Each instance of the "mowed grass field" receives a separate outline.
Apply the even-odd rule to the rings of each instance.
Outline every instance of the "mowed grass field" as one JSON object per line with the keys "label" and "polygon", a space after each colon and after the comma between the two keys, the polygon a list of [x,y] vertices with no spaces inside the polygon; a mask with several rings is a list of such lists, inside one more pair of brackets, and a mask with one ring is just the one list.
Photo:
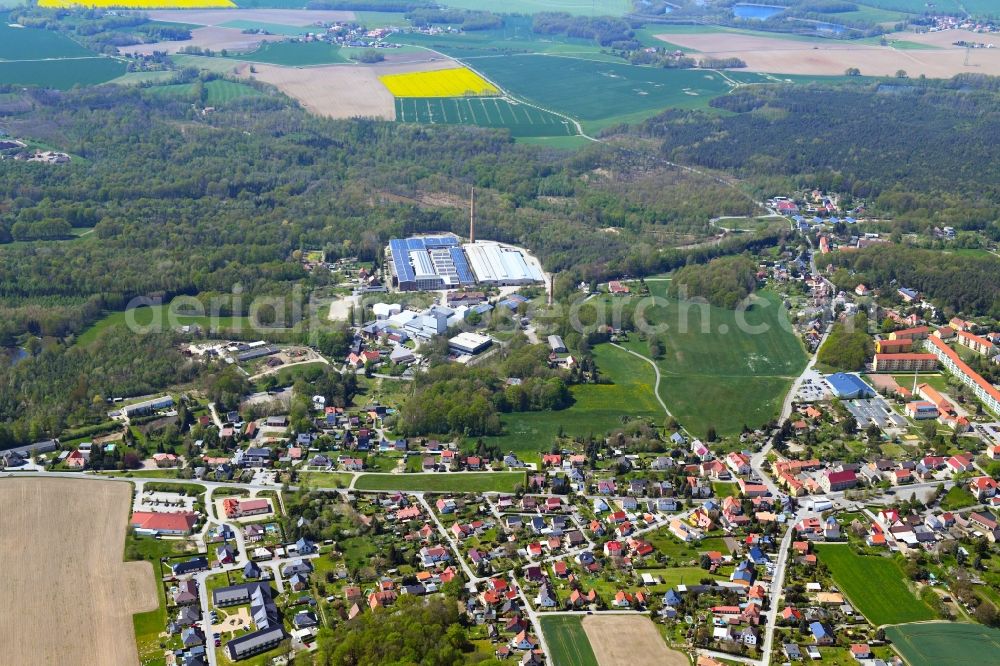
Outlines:
{"label": "mowed grass field", "polygon": [[1000,630],[976,624],[942,622],[936,623],[909,624],[885,628],[886,635],[909,666],[965,666],[969,664],[1000,664]]}
{"label": "mowed grass field", "polygon": [[637,121],[668,108],[705,108],[711,99],[728,92],[731,86],[717,73],[708,71],[659,69],[555,55],[506,55],[468,58],[469,64],[513,95],[570,116],[583,122],[585,128],[595,130],[618,122]]}
{"label": "mowed grass field", "polygon": [[524,486],[526,479],[524,472],[472,472],[468,473],[427,473],[393,474],[365,473],[360,476],[354,486],[358,490],[390,490],[440,492],[513,492],[518,485]]}
{"label": "mowed grass field", "polygon": [[378,78],[396,98],[424,98],[496,95],[500,92],[496,87],[468,68],[460,67],[433,71],[383,75]]}
{"label": "mowed grass field", "polygon": [[[660,394],[675,417],[695,436],[703,437],[711,425],[720,434],[732,434],[740,431],[744,424],[754,428],[776,416],[792,379],[802,371],[807,360],[803,345],[784,322],[784,313],[780,298],[772,292],[761,292],[753,306],[742,312],[726,310],[712,306],[683,303],[667,293],[667,282],[649,282],[651,293],[659,299],[657,304],[644,310],[648,325],[667,328],[658,335],[664,346],[663,354],[656,361],[662,376]],[[624,346],[648,357],[650,353],[648,343],[635,336]],[[610,297],[603,302],[612,303]]]}
{"label": "mowed grass field", "polygon": [[826,564],[838,586],[856,608],[875,626],[932,620],[936,617],[932,609],[914,595],[906,585],[904,573],[896,562],[888,558],[877,556],[858,556],[848,545],[816,545],[818,559]]}
{"label": "mowed grass field", "polygon": [[661,423],[666,417],[653,392],[654,371],[645,361],[610,345],[599,345],[593,349],[594,359],[603,377],[613,383],[576,385],[571,388],[575,403],[566,410],[503,414],[504,436],[484,438],[498,444],[504,452],[513,451],[526,461],[540,461],[540,452],[548,451],[562,427],[564,435],[585,437],[591,434],[597,436],[623,426],[623,417],[646,417]]}
{"label": "mowed grass field", "polygon": [[197,325],[207,330],[220,329],[247,328],[250,324],[249,317],[234,317],[222,316],[215,318],[208,316],[202,316],[179,314],[169,309],[170,305],[159,305],[157,306],[146,306],[122,312],[110,313],[80,334],[77,339],[78,344],[86,345],[95,341],[103,330],[113,326],[122,326],[134,323],[141,327],[153,327],[157,330],[169,330],[176,325]]}
{"label": "mowed grass field", "polygon": [[294,67],[342,63],[348,62],[340,47],[324,42],[297,42],[284,41],[265,43],[252,52],[242,53],[231,53],[228,57],[243,61]]}
{"label": "mowed grass field", "polygon": [[[227,80],[213,80],[204,84],[205,94],[205,103],[209,105],[217,105],[237,99],[248,97],[259,97],[263,94],[251,86]],[[186,84],[172,84],[149,87],[145,92],[150,95],[159,98],[187,99],[193,101],[196,87],[194,83]]]}
{"label": "mowed grass field", "polygon": [[552,666],[599,666],[589,641],[582,627],[580,616],[557,616],[547,617],[543,615],[540,619],[541,629],[552,654]]}
{"label": "mowed grass field", "polygon": [[557,115],[528,106],[497,97],[453,98],[416,98],[396,97],[396,121],[429,124],[460,124],[484,127],[509,129],[514,137],[572,136],[576,133],[574,125]]}

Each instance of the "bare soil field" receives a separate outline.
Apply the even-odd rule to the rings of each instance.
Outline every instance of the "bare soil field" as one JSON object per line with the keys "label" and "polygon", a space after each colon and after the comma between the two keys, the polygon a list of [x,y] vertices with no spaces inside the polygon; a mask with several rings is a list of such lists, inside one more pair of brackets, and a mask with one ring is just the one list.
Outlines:
{"label": "bare soil field", "polygon": [[962,31],[946,31],[921,35],[897,32],[889,37],[940,46],[940,49],[897,49],[887,46],[830,41],[798,41],[721,32],[713,33],[673,34],[657,36],[665,41],[696,50],[701,54],[714,57],[738,57],[748,64],[746,70],[779,74],[822,75],[843,75],[847,68],[856,67],[864,76],[893,76],[900,69],[912,77],[923,75],[934,78],[949,78],[959,73],[972,72],[994,75],[1000,74],[1000,49],[978,49],[971,52],[969,65],[965,65],[966,49],[951,46],[952,42],[962,39],[980,42],[989,42],[988,36]]}
{"label": "bare soil field", "polygon": [[974,43],[993,44],[1000,47],[1000,35],[977,33],[972,31],[955,29],[932,32],[917,33],[913,32],[899,32],[886,35],[890,39],[899,39],[945,48],[960,48],[952,45],[957,41],[964,41]]}
{"label": "bare soil field", "polygon": [[271,84],[298,101],[308,110],[318,115],[334,118],[366,117],[395,120],[395,98],[377,77],[384,74],[442,69],[456,66],[454,61],[436,56],[432,59],[417,55],[416,59],[402,63],[382,63],[374,66],[352,65],[336,65],[296,68],[267,65],[255,65],[256,73],[250,75],[255,79]]}
{"label": "bare soil field", "polygon": [[689,666],[687,655],[668,648],[656,627],[648,617],[640,615],[624,615],[598,614],[586,616],[581,623],[600,666]]}
{"label": "bare soil field", "polygon": [[0,482],[0,553],[4,566],[0,568],[0,631],[4,644],[4,663],[29,665],[56,664],[66,666],[138,664],[138,660],[131,615],[157,608],[158,600],[152,569],[148,562],[122,562],[132,488],[124,482],[63,479],[4,478]]}
{"label": "bare soil field", "polygon": [[287,9],[234,9],[230,10],[160,10],[144,12],[149,15],[152,20],[210,26],[218,25],[234,21],[249,21],[299,27],[319,22],[349,21],[356,19],[353,11]]}
{"label": "bare soil field", "polygon": [[292,68],[269,65],[255,65],[256,73],[251,75],[256,79],[273,85],[302,104],[304,108],[318,115],[334,118],[368,117],[389,120],[395,120],[394,97],[378,79],[376,69],[356,66],[327,66],[304,68]]}
{"label": "bare soil field", "polygon": [[191,31],[192,38],[188,40],[166,41],[126,46],[119,49],[122,53],[149,55],[155,52],[174,54],[186,47],[198,47],[215,51],[220,51],[224,49],[238,51],[248,51],[256,49],[263,42],[281,41],[287,38],[281,35],[244,34],[241,30],[233,28],[209,27],[195,29]]}

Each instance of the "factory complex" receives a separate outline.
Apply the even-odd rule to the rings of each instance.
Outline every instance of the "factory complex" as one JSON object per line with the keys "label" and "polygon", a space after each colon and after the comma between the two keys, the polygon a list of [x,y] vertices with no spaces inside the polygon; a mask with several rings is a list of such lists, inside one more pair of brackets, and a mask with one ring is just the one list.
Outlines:
{"label": "factory complex", "polygon": [[436,236],[423,236],[391,240],[387,249],[391,273],[400,291],[452,289],[476,285],[505,286],[517,286],[544,282],[545,278],[539,261],[520,248],[492,241],[477,241],[461,244],[458,236],[447,234]]}

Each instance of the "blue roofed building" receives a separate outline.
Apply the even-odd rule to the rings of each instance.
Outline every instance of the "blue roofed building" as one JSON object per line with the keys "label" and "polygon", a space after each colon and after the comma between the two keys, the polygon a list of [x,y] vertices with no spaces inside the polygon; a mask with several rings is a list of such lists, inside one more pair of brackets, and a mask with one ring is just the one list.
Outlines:
{"label": "blue roofed building", "polygon": [[836,397],[840,399],[847,399],[870,398],[876,396],[876,391],[857,376],[858,375],[840,372],[826,377],[826,381],[831,387]]}
{"label": "blue roofed building", "polygon": [[810,631],[816,643],[822,645],[828,645],[834,643],[834,636],[832,631],[828,626],[823,623],[818,621],[814,621],[809,626]]}

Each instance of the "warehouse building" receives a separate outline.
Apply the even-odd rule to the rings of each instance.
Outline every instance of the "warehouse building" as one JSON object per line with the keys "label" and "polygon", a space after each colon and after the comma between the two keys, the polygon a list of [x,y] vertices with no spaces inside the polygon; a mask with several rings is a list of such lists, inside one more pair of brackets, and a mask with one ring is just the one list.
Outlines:
{"label": "warehouse building", "polygon": [[480,353],[491,346],[493,341],[490,337],[469,332],[463,332],[449,340],[449,349],[454,353],[465,355],[475,355]]}
{"label": "warehouse building", "polygon": [[513,286],[544,282],[544,275],[537,261],[518,248],[487,241],[481,241],[474,243],[467,243],[463,247],[477,283],[501,286]]}

